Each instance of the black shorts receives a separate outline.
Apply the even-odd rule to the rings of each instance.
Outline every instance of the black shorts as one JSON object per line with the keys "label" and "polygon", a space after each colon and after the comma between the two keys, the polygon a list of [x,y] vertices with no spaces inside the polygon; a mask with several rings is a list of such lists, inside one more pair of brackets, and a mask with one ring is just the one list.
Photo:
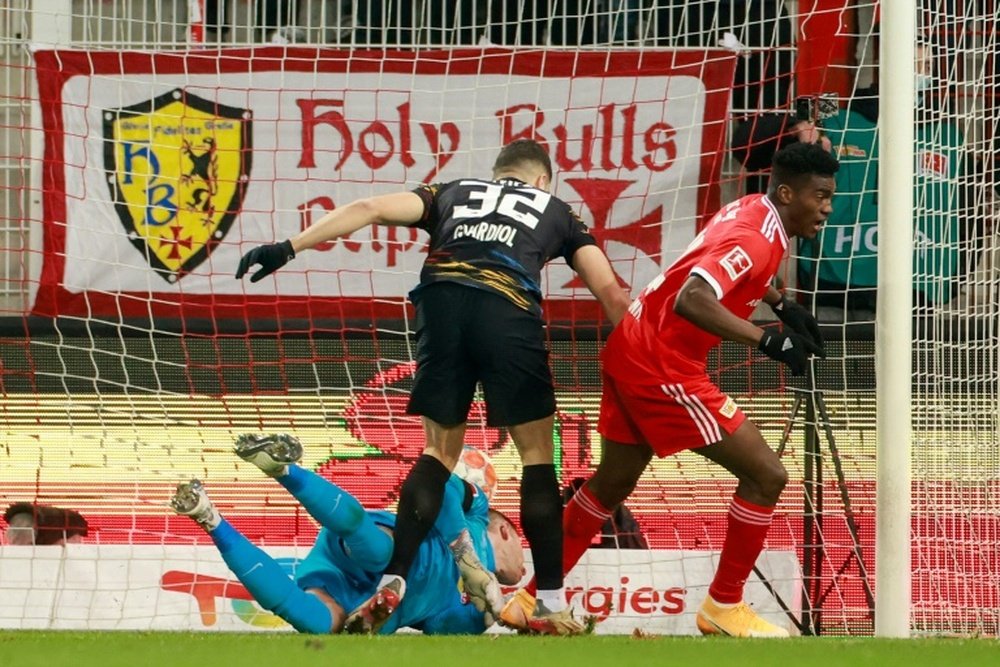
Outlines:
{"label": "black shorts", "polygon": [[478,380],[482,383],[487,409],[487,423],[491,426],[512,426],[547,417],[555,412],[555,398],[542,321],[536,316],[516,306],[503,297],[484,290],[453,283],[441,282],[422,287],[416,300],[416,351],[417,369],[407,411],[411,414],[423,415],[443,425],[450,426],[466,421]]}

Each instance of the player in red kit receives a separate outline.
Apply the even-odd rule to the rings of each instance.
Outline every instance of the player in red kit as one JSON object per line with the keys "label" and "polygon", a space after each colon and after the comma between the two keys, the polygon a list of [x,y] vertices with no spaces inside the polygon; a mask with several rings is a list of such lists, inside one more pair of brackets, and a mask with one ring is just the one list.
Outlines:
{"label": "player in red kit", "polygon": [[[725,468],[739,479],[729,510],[726,535],[717,572],[696,618],[701,633],[740,636],[787,637],[789,632],[760,618],[743,600],[743,587],[763,546],[775,506],[788,478],[780,459],[734,401],[712,382],[706,371],[706,354],[723,339],[744,343],[789,366],[793,374],[804,374],[810,355],[823,353],[822,337],[815,319],[802,307],[786,299],[771,285],[792,237],[814,238],[831,212],[838,161],[818,145],[797,143],[775,154],[768,194],[743,197],[720,210],[678,260],[644,289],[610,337],[602,354],[604,382],[598,430],[602,435],[603,454],[596,472],[568,503],[564,515],[564,572],[568,572],[590,545],[592,538],[618,505],[628,497],[654,454],[663,457],[689,448]],[[747,320],[761,300],[769,304],[785,325],[783,332],[762,329]],[[514,599],[505,611],[516,612]]]}

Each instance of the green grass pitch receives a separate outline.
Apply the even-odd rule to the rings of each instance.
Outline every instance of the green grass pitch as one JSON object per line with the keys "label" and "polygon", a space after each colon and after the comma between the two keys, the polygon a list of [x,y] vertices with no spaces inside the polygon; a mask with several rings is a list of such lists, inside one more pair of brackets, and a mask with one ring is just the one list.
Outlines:
{"label": "green grass pitch", "polygon": [[314,637],[292,634],[271,634],[0,631],[0,667],[139,667],[164,665],[168,667],[289,667],[322,665],[408,667],[575,667],[594,665],[605,667],[632,667],[636,665],[721,667],[726,666],[837,667],[961,667],[1000,664],[1000,641],[993,639],[934,639],[888,640],[868,638],[798,638],[787,640],[736,640],[723,638],[594,636],[563,638],[505,636],[459,637],[427,637],[409,634],[384,637],[328,636]]}

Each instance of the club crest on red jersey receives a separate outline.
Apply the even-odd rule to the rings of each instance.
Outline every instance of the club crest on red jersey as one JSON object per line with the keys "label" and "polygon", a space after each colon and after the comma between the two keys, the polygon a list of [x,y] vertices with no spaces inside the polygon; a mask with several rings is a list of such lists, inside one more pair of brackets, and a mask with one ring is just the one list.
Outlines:
{"label": "club crest on red jersey", "polygon": [[734,281],[747,272],[752,268],[753,262],[749,256],[741,247],[737,245],[719,261],[720,266],[725,270],[731,280]]}

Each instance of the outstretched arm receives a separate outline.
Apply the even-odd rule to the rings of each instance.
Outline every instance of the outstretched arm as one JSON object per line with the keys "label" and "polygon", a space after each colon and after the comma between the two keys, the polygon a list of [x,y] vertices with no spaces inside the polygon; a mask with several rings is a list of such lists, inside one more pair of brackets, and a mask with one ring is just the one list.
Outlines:
{"label": "outstretched arm", "polygon": [[357,200],[344,206],[328,212],[315,223],[290,239],[294,253],[312,248],[321,243],[343,237],[372,224],[396,225],[400,226],[411,225],[419,221],[424,213],[424,201],[414,192],[401,192]]}
{"label": "outstretched arm", "polygon": [[616,325],[620,322],[630,303],[629,296],[620,285],[608,258],[596,245],[588,245],[580,248],[573,254],[572,261],[573,269],[577,272],[588,288],[595,296],[609,319]]}
{"label": "outstretched arm", "polygon": [[321,243],[343,237],[371,224],[410,225],[422,219],[425,211],[424,200],[414,192],[401,192],[358,200],[327,213],[315,223],[292,238],[281,242],[263,245],[252,249],[241,258],[235,276],[239,280],[255,265],[261,266],[250,278],[251,282],[256,282],[280,268],[302,251],[312,248]]}

